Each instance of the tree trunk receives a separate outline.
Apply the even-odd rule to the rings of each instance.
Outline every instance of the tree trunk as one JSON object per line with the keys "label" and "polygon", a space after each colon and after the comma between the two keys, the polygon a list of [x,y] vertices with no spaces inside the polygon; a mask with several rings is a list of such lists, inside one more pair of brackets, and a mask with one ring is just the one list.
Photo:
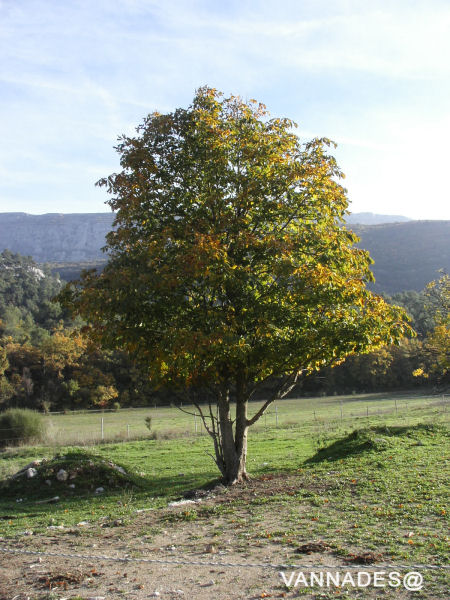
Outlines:
{"label": "tree trunk", "polygon": [[246,472],[247,444],[247,435],[248,431],[247,418],[247,400],[244,393],[242,385],[238,381],[236,393],[236,419],[234,432],[231,416],[229,390],[227,389],[223,390],[219,396],[218,404],[219,414],[219,426],[221,458],[220,456],[221,469],[225,482],[229,484],[239,483],[249,478]]}
{"label": "tree trunk", "polygon": [[[230,402],[230,389],[228,381],[219,388],[217,396],[217,417],[213,414],[211,402],[209,406],[209,417],[206,418],[198,404],[196,406],[202,418],[206,429],[213,440],[215,451],[215,461],[222,474],[225,483],[230,484],[238,483],[249,479],[246,469],[248,429],[261,418],[267,409],[275,400],[280,399],[287,395],[295,386],[301,371],[297,371],[286,375],[276,392],[269,398],[262,405],[251,418],[248,418],[248,403],[249,399],[256,389],[254,384],[251,389],[242,372],[235,380],[236,406],[236,418],[234,424],[231,417]],[[211,425],[207,425],[207,418],[210,419]]]}

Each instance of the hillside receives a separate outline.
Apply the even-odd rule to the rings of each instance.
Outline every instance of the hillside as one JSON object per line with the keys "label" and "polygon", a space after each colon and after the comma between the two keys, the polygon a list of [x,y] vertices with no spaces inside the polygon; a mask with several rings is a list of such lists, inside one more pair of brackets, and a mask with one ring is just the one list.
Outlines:
{"label": "hillside", "polygon": [[[374,224],[367,223],[390,217],[368,213],[354,213],[348,220],[349,227],[361,237],[360,247],[368,250],[375,261],[373,269],[377,282],[371,286],[377,292],[393,293],[405,290],[421,290],[430,281],[436,278],[438,269],[450,270],[450,221],[404,221],[405,217],[398,217],[399,222]],[[106,259],[101,250],[105,243],[105,235],[111,229],[114,217],[113,213],[31,215],[23,213],[0,213],[0,251],[6,248],[24,255],[30,255],[39,263],[50,263],[54,272],[59,272],[62,278],[67,280],[77,278],[82,269],[100,266]]]}
{"label": "hillside", "polygon": [[410,221],[403,223],[390,223],[371,226],[365,225],[352,225],[351,229],[361,237],[359,247],[368,250],[375,262],[372,268],[376,281],[371,287],[376,292],[386,292],[390,294],[405,290],[422,290],[430,280],[437,279],[439,268],[450,272],[450,221]]}

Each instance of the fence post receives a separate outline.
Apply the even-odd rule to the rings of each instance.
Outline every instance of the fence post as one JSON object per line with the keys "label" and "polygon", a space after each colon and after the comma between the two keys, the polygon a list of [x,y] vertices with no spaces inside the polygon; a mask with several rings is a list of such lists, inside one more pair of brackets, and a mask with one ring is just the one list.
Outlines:
{"label": "fence post", "polygon": [[104,440],[104,419],[102,416],[101,421],[101,439]]}
{"label": "fence post", "polygon": [[198,416],[194,415],[194,420],[195,434],[197,434],[197,417]]}
{"label": "fence post", "polygon": [[276,423],[276,427],[278,427],[278,408],[279,407],[275,406],[275,411]]}
{"label": "fence post", "polygon": [[397,400],[396,398],[394,399],[395,405],[395,412],[396,416],[398,413]]}
{"label": "fence post", "polygon": [[127,424],[127,439],[129,439],[130,435],[129,436],[130,432],[130,426],[131,425]]}
{"label": "fence post", "polygon": [[341,420],[343,420],[343,403],[341,399],[340,404],[340,408]]}

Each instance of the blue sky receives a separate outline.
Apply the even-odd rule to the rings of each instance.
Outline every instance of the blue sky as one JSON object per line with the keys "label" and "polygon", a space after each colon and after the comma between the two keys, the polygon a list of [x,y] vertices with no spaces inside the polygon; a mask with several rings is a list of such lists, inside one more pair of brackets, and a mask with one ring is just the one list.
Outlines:
{"label": "blue sky", "polygon": [[446,0],[265,0],[95,0],[0,0],[0,212],[20,211],[38,214],[49,212],[107,212],[105,191],[94,187],[95,181],[119,169],[118,157],[113,148],[120,133],[131,133],[149,111],[167,112],[190,103],[197,87],[204,85],[265,103],[272,115],[292,118],[299,124],[298,133],[305,141],[315,136],[328,136],[339,144],[335,154],[344,173],[352,210],[404,215],[420,219],[450,219],[449,163],[450,105],[450,2]]}

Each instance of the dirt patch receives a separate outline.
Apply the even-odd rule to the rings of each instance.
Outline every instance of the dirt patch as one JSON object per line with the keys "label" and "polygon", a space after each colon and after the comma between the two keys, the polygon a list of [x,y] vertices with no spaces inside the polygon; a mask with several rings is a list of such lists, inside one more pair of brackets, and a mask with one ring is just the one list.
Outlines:
{"label": "dirt patch", "polygon": [[[132,522],[93,523],[82,528],[81,535],[74,536],[72,530],[62,529],[45,534],[0,541],[0,545],[19,550],[32,550],[72,556],[55,556],[0,553],[0,600],[46,600],[103,598],[107,600],[158,598],[162,600],[188,599],[193,600],[280,598],[298,598],[300,588],[287,587],[279,573],[303,570],[344,571],[348,568],[343,551],[322,540],[292,538],[282,533],[292,508],[288,497],[317,484],[301,481],[298,476],[264,476],[242,486],[210,490],[195,502],[136,514]],[[361,590],[336,588],[329,590],[302,591],[301,596],[311,598],[378,598],[379,590],[373,587]],[[379,564],[380,555],[361,549],[348,548],[346,559],[366,566],[369,573],[375,560]],[[382,597],[410,598],[409,592],[399,588],[385,591]],[[308,512],[310,506],[296,499],[295,510]],[[425,595],[420,598],[439,598]],[[104,557],[119,559],[114,561]]]}

